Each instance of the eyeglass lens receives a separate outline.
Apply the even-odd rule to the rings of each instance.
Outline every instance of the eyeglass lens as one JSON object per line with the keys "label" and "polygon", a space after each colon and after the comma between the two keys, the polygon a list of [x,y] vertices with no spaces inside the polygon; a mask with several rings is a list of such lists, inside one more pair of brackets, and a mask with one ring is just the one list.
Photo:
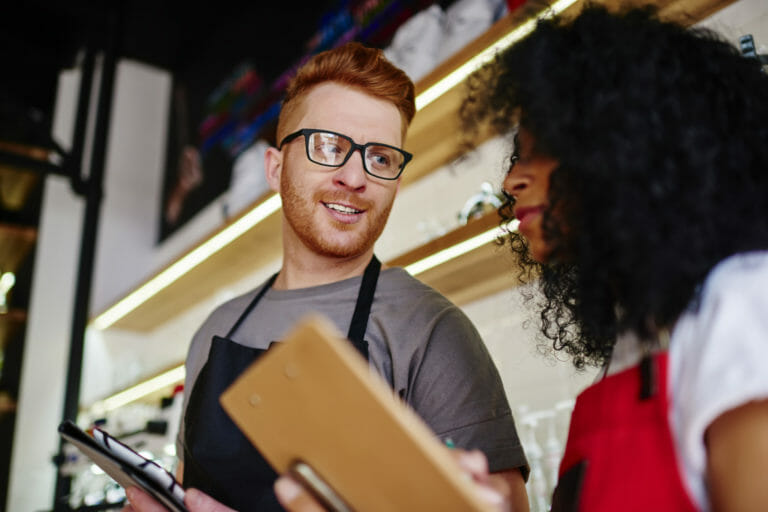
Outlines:
{"label": "eyeglass lens", "polygon": [[[341,166],[354,149],[351,141],[336,134],[324,132],[315,132],[310,135],[307,143],[308,155],[311,160],[319,164],[333,166]],[[386,146],[373,144],[364,146],[364,165],[366,170],[373,175],[385,178],[392,178],[398,175],[404,162],[404,156],[400,151]]]}

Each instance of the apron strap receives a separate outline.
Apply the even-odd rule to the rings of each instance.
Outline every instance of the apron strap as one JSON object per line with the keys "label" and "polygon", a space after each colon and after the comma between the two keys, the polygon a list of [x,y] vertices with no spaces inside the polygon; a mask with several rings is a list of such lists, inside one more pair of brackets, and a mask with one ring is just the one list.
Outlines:
{"label": "apron strap", "polygon": [[[364,271],[354,311],[347,336],[359,352],[368,360],[368,350],[367,343],[364,338],[367,327],[369,315],[374,297],[381,266],[380,262],[374,255]],[[264,295],[273,285],[279,274],[275,272],[251,301],[227,333],[226,338],[230,339]]]}
{"label": "apron strap", "polygon": [[230,339],[235,332],[268,290],[272,287],[279,273],[274,273],[269,279],[262,288],[256,295],[241,314],[240,316],[227,333],[226,338]]}
{"label": "apron strap", "polygon": [[347,337],[363,356],[368,360],[368,348],[367,343],[364,339],[370,312],[375,293],[381,265],[380,261],[374,255],[364,271],[354,313],[350,325]]}

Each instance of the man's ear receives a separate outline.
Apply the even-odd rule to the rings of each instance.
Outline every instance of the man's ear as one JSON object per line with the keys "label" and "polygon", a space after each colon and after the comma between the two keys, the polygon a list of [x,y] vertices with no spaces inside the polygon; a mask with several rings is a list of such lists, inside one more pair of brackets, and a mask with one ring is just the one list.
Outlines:
{"label": "man's ear", "polygon": [[280,187],[280,179],[283,161],[283,156],[281,151],[274,147],[269,147],[265,152],[264,159],[265,175],[267,182],[272,190],[279,193]]}

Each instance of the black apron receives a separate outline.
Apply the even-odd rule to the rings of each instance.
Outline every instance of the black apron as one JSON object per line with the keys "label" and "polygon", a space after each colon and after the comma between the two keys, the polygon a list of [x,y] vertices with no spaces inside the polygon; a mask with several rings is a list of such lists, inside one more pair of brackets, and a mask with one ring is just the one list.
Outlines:
{"label": "black apron", "polygon": [[[282,511],[272,488],[277,475],[269,464],[242,433],[220,406],[219,397],[241,373],[255,361],[266,350],[243,346],[231,339],[241,324],[276,280],[276,273],[268,281],[243,312],[224,338],[217,336],[213,337],[207,361],[200,372],[190,394],[185,414],[184,465],[183,483],[185,488],[196,487],[237,511]],[[364,338],[381,264],[374,255],[364,272],[348,334],[348,338],[363,356],[368,360],[368,345]]]}

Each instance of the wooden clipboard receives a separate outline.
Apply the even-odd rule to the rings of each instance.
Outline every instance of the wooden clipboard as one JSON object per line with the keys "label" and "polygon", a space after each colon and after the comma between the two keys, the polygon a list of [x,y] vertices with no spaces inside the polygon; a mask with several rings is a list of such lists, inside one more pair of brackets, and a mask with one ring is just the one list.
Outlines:
{"label": "wooden clipboard", "polygon": [[240,376],[220,397],[223,408],[279,474],[287,472],[299,461],[309,465],[351,509],[362,511],[482,511],[491,509],[475,496],[472,487],[448,451],[414,412],[401,403],[383,379],[371,371],[367,363],[329,321],[319,316],[310,316],[301,321],[283,342],[272,348]]}

